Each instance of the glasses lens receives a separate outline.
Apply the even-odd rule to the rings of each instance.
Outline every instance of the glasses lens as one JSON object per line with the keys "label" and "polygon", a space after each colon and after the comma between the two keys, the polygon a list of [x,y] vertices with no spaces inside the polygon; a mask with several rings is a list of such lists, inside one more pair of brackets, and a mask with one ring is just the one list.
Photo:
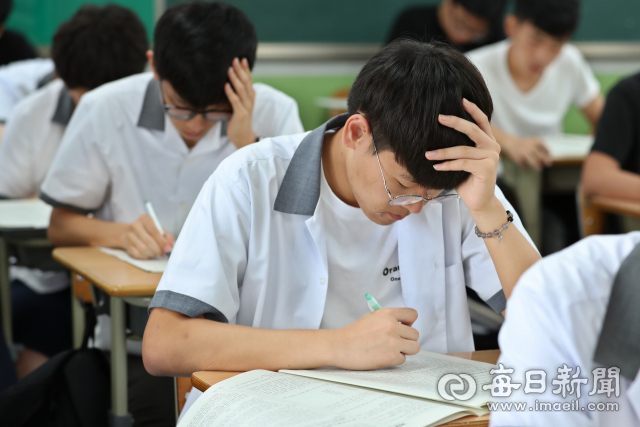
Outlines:
{"label": "glasses lens", "polygon": [[398,197],[393,199],[389,201],[389,204],[393,206],[404,206],[411,205],[417,203],[418,203],[424,200],[422,197],[418,196],[400,196]]}
{"label": "glasses lens", "polygon": [[172,108],[166,110],[167,114],[168,115],[173,118],[180,120],[188,120],[194,117],[196,113],[192,111],[187,109]]}
{"label": "glasses lens", "polygon": [[440,202],[446,200],[455,198],[459,198],[458,194],[456,193],[449,193],[451,194],[446,194],[441,196],[437,196],[430,200],[431,201],[438,201]]}
{"label": "glasses lens", "polygon": [[230,114],[226,113],[218,112],[206,112],[205,114],[205,118],[207,121],[214,122],[219,122],[228,120],[230,118]]}

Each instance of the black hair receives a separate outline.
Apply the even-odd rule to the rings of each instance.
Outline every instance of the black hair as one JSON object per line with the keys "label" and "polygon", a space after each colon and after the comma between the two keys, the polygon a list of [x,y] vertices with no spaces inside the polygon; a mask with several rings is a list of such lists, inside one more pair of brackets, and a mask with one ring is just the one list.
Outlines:
{"label": "black hair", "polygon": [[211,105],[227,104],[229,102],[224,91],[225,84],[229,81],[227,73],[234,58],[246,58],[251,69],[255,61],[257,45],[257,37],[255,29],[247,15],[237,8],[224,3],[195,1],[176,4],[166,11],[157,23],[154,35],[154,60],[156,71],[161,79],[166,79],[173,87],[179,96],[193,108],[205,108]]}
{"label": "black hair", "polygon": [[6,21],[11,11],[12,10],[13,4],[12,0],[0,0],[0,25],[4,24]]}
{"label": "black hair", "polygon": [[491,119],[493,108],[492,99],[482,76],[472,63],[459,51],[445,44],[436,42],[426,43],[405,39],[399,39],[386,46],[365,65],[357,77],[348,98],[348,110],[350,114],[362,113],[368,121],[378,151],[389,150],[394,153],[396,162],[407,169],[417,184],[424,188],[437,189],[450,189],[458,187],[470,174],[463,171],[436,171],[432,164],[439,163],[425,159],[426,151],[457,146],[476,146],[467,136],[438,122],[439,114],[452,115],[474,122],[462,106],[463,98],[473,102]]}
{"label": "black hair", "polygon": [[72,17],[58,28],[53,38],[51,55],[55,65],[56,72],[68,88],[79,88],[92,89],[111,81],[142,72],[147,62],[146,54],[148,43],[145,27],[135,13],[128,9],[117,5],[109,5],[102,7],[91,5],[84,5]]}
{"label": "black hair", "polygon": [[522,21],[528,21],[541,30],[553,36],[562,38],[571,36],[577,27],[580,17],[580,0],[516,0],[515,5],[514,13],[517,18]]}
{"label": "black hair", "polygon": [[493,23],[498,23],[502,20],[506,6],[507,0],[453,0],[453,2],[460,5],[470,13],[476,16],[487,20]]}

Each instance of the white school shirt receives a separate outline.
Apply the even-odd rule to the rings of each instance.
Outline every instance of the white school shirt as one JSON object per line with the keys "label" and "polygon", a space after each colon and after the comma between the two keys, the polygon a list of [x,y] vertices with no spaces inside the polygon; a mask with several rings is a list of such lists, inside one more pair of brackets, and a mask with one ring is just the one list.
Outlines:
{"label": "white school shirt", "polygon": [[[620,375],[620,398],[601,394],[587,395],[593,390],[594,382],[592,370],[599,366],[593,359],[615,277],[623,261],[640,241],[640,231],[623,235],[589,237],[560,252],[545,258],[526,271],[517,284],[507,305],[506,319],[499,336],[501,356],[497,362],[514,371],[511,377],[514,384],[523,384],[519,390],[515,390],[509,398],[494,398],[496,402],[525,402],[527,407],[526,411],[494,411],[491,416],[491,426],[552,426],[619,427],[640,425],[640,380],[637,376],[633,382]],[[580,406],[585,411],[529,411],[528,407],[535,408],[535,401],[568,403],[577,398],[575,394],[562,398],[561,394],[552,394],[559,387],[551,382],[559,376],[557,370],[565,364],[572,369],[571,375],[576,374],[576,367],[580,367],[580,377],[588,381],[581,391]],[[531,369],[546,370],[546,390],[543,394],[534,393],[524,394],[525,372]],[[588,403],[618,402],[619,411],[588,411]]]}
{"label": "white school shirt", "polygon": [[50,59],[35,58],[16,62],[0,67],[0,122],[7,122],[12,113],[13,109],[19,101],[35,91],[42,85],[42,82],[51,78],[54,71],[54,62]]}
{"label": "white school shirt", "polygon": [[[92,214],[98,219],[129,224],[145,213],[144,200],[150,200],[162,226],[175,236],[179,234],[189,211],[203,184],[224,158],[236,151],[236,147],[228,138],[222,124],[215,125],[192,149],[188,148],[171,121],[165,117],[160,100],[159,86],[152,73],[142,73],[102,85],[82,97],[67,128],[60,147],[41,188],[40,197],[49,204],[85,214]],[[265,137],[302,132],[297,105],[292,98],[264,84],[254,84],[256,95],[252,124],[255,134]],[[108,348],[110,344],[109,323],[100,315],[95,344],[100,348]],[[139,353],[141,346],[138,341],[128,346],[131,352]]]}
{"label": "white school shirt", "polygon": [[494,107],[492,124],[506,132],[520,137],[535,136],[543,138],[556,136],[562,133],[564,118],[572,105],[582,109],[588,106],[600,93],[600,85],[588,64],[578,49],[570,44],[565,44],[556,58],[546,68],[536,85],[525,93],[518,88],[511,75],[508,64],[508,54],[511,44],[509,39],[471,51],[467,55],[482,74],[492,97]]}
{"label": "white school shirt", "polygon": [[[334,232],[324,221],[325,211],[319,203],[320,189],[321,151],[325,130],[342,127],[348,116],[342,114],[309,134],[272,138],[239,150],[223,162],[202,189],[177,242],[150,307],[162,307],[193,317],[203,315],[208,319],[268,329],[319,329],[323,315],[329,281],[327,262],[327,234]],[[492,261],[483,240],[475,235],[473,219],[461,199],[451,199],[441,202],[428,202],[419,214],[409,216],[398,223],[398,250],[403,300],[407,306],[418,310],[419,316],[413,326],[420,332],[419,342],[424,350],[443,352],[469,351],[474,349],[465,285],[471,287],[497,312],[504,310],[506,299]],[[507,210],[513,210],[497,187],[496,194]],[[516,213],[513,224],[528,238]],[[369,242],[353,244],[355,250]]]}
{"label": "white school shirt", "polygon": [[[14,110],[5,130],[0,147],[0,198],[27,198],[36,196],[59,146],[64,130],[72,115],[74,107],[74,102],[61,79],[56,79],[20,101]],[[58,291],[67,287],[69,283],[67,274],[63,272],[44,271],[22,267],[11,267],[11,279],[19,279],[34,291],[40,293],[49,293]]]}

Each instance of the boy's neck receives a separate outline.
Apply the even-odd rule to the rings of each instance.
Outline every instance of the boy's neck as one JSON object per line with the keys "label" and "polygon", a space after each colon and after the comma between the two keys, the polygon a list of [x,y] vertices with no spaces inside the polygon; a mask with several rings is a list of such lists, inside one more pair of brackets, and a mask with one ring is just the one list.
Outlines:
{"label": "boy's neck", "polygon": [[508,69],[511,77],[515,84],[521,91],[526,93],[534,88],[541,78],[542,74],[535,75],[535,74],[521,72],[517,66],[515,62],[513,51],[513,46],[511,46],[508,51],[507,58]]}
{"label": "boy's neck", "polygon": [[349,183],[346,165],[346,150],[349,149],[342,144],[343,128],[340,128],[337,132],[325,134],[322,149],[322,165],[325,178],[329,186],[335,195],[346,204],[355,207],[359,207]]}

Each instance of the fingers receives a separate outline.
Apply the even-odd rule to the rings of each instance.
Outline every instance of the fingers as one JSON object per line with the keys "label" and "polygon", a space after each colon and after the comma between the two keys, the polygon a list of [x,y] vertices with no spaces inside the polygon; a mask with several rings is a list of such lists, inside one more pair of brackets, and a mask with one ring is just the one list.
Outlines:
{"label": "fingers", "polygon": [[419,333],[416,329],[406,325],[402,324],[398,324],[398,332],[400,337],[409,340],[414,341],[418,341],[419,337]]}
{"label": "fingers", "polygon": [[240,61],[236,57],[233,61],[231,66],[228,71],[228,75],[234,91],[243,107],[247,109],[251,109],[253,105],[255,94],[253,89],[251,73],[246,58]]}
{"label": "fingers", "polygon": [[417,341],[409,340],[404,340],[404,341],[401,346],[400,350],[403,355],[413,355],[417,354],[420,350],[420,345]]}
{"label": "fingers", "polygon": [[159,248],[163,248],[168,242],[156,226],[154,222],[149,216],[145,215],[140,215],[139,220],[143,225],[146,232],[146,237],[142,240],[145,241],[150,238],[154,241]]}
{"label": "fingers", "polygon": [[133,257],[137,259],[147,259],[155,257],[152,251],[142,241],[137,235],[133,233],[129,233],[127,237],[128,244],[126,249],[129,254]]}
{"label": "fingers", "polygon": [[490,123],[486,115],[476,104],[471,102],[465,98],[463,98],[463,107],[470,115],[482,131],[493,139]]}
{"label": "fingers", "polygon": [[168,230],[164,229],[166,241],[170,244],[171,248],[172,249],[175,244],[175,238]]}
{"label": "fingers", "polygon": [[455,147],[445,148],[427,152],[426,157],[430,160],[444,160],[465,158],[466,159],[475,159],[477,160],[486,158],[491,155],[491,151],[468,146],[459,146]]}
{"label": "fingers", "polygon": [[418,316],[418,314],[416,310],[409,308],[387,308],[382,310],[388,311],[392,316],[396,318],[397,321],[405,325],[410,326],[414,323]]}

